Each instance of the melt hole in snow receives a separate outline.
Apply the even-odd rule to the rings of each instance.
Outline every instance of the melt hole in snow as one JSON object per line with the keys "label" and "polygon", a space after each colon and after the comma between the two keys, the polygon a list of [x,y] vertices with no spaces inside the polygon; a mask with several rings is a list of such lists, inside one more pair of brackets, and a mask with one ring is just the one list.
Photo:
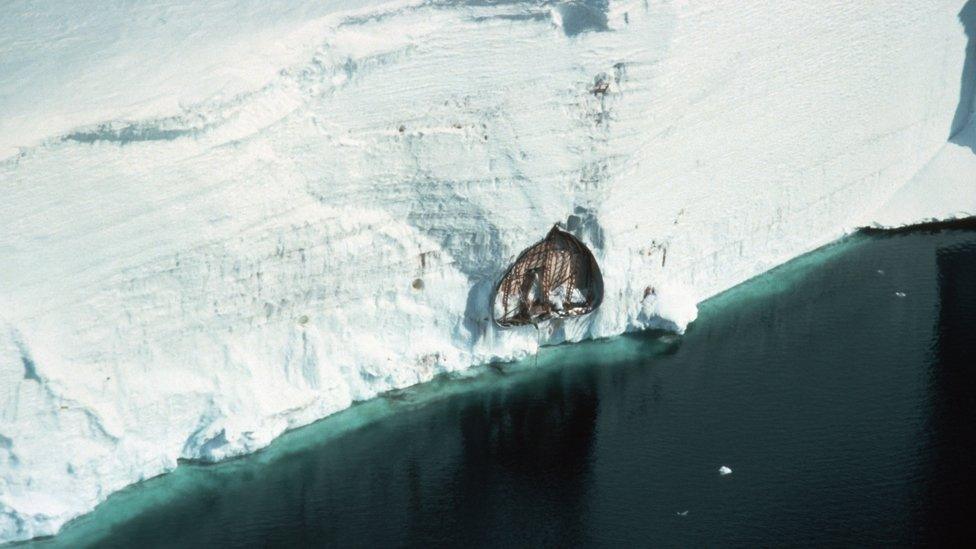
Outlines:
{"label": "melt hole in snow", "polygon": [[413,289],[418,290],[422,290],[424,287],[424,283],[422,279],[420,278],[415,278],[411,285]]}
{"label": "melt hole in snow", "polygon": [[732,469],[727,466],[724,465],[720,467],[718,471],[719,471],[720,475],[725,476],[729,475],[733,472]]}
{"label": "melt hole in snow", "polygon": [[306,315],[301,315],[298,319],[298,323],[301,325],[305,325],[309,321],[309,317]]}

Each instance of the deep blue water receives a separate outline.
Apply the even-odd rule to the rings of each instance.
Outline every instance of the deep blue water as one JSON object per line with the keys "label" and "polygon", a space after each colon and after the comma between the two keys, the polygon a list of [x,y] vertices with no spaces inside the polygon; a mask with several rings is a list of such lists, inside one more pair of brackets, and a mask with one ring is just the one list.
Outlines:
{"label": "deep blue water", "polygon": [[[176,472],[125,490],[42,545],[84,547],[341,546],[596,546],[943,545],[976,537],[976,237],[974,230],[931,230],[882,235],[858,235],[804,257],[703,304],[700,317],[682,338],[647,334],[543,350],[538,359],[484,369],[475,377],[444,379],[367,403],[290,434],[256,455],[215,466],[182,465]],[[722,464],[733,468],[731,476],[718,475]]]}

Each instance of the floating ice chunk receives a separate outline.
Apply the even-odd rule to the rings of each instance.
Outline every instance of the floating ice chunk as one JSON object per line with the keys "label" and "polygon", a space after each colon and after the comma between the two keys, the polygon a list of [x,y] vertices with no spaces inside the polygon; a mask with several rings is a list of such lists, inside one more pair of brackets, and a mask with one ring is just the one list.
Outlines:
{"label": "floating ice chunk", "polygon": [[728,475],[732,473],[732,469],[727,466],[724,465],[720,467],[718,471],[719,471],[720,475],[724,476]]}
{"label": "floating ice chunk", "polygon": [[683,516],[681,517],[687,516],[689,512],[688,510],[686,510],[677,512],[676,513],[677,516]]}
{"label": "floating ice chunk", "polygon": [[895,292],[895,296],[902,298],[906,296],[906,294],[905,292],[897,291]]}
{"label": "floating ice chunk", "polygon": [[880,275],[884,275],[885,273],[886,272],[882,269],[878,269],[877,272]]}

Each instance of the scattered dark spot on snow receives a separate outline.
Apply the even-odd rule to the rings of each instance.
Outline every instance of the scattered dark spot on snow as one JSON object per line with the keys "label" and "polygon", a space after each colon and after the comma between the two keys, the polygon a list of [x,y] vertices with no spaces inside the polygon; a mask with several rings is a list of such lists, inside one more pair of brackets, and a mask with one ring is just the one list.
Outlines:
{"label": "scattered dark spot on snow", "polygon": [[419,258],[421,270],[425,270],[427,267],[427,258],[432,255],[436,255],[435,251],[429,251],[427,252],[422,252],[419,254]]}
{"label": "scattered dark spot on snow", "polygon": [[412,287],[416,290],[422,290],[424,287],[424,283],[422,279],[418,278],[412,282]]}
{"label": "scattered dark spot on snow", "polygon": [[590,91],[595,96],[602,96],[608,93],[610,85],[609,77],[604,73],[599,73],[594,79],[594,83]]}

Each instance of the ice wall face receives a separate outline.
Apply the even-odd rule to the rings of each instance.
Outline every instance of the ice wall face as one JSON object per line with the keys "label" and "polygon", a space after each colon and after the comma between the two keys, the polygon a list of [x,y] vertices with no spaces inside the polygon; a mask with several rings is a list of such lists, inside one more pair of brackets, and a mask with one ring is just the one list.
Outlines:
{"label": "ice wall face", "polygon": [[958,103],[967,45],[958,1],[825,3],[639,2],[340,2],[309,6],[289,2],[129,5],[94,14],[73,12],[69,2],[44,14],[20,5],[0,15],[0,190],[0,541],[48,534],[127,484],[173,468],[178,458],[217,459],[261,448],[286,428],[304,424],[380,392],[488,360],[523,356],[539,343],[533,328],[498,331],[488,318],[491,286],[520,250],[543,237],[554,222],[564,222],[595,252],[604,276],[605,298],[599,312],[551,329],[547,341],[611,335],[652,325],[680,329],[694,317],[696,302],[858,226],[974,213],[976,166],[969,148],[946,141]]}

